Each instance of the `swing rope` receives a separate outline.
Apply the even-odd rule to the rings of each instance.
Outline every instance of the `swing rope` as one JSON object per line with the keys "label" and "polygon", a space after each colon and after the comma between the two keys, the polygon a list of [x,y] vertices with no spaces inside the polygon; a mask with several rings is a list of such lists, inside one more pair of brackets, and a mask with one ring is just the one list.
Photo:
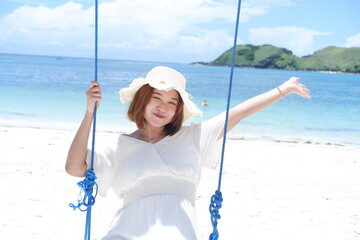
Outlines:
{"label": "swing rope", "polygon": [[236,49],[238,30],[240,15],[241,4],[241,0],[238,0],[237,14],[233,46],[232,57],[230,76],[228,92],[227,104],[225,120],[224,129],[224,133],[222,147],[220,167],[219,174],[218,185],[218,189],[216,190],[214,195],[212,195],[209,207],[209,210],[211,218],[211,223],[213,227],[213,232],[209,235],[209,240],[217,240],[219,237],[219,233],[217,227],[218,221],[221,217],[219,211],[222,206],[223,198],[222,199],[221,187],[223,168],[224,157],[226,141],[227,132],[228,118],[230,106],[231,93],[232,87],[234,67],[235,63]]}
{"label": "swing rope", "polygon": [[[96,123],[97,107],[97,103],[95,103],[94,108],[93,120],[92,141],[91,162],[89,170],[86,172],[84,181],[78,182],[78,186],[81,188],[77,206],[71,203],[68,205],[74,209],[74,210],[78,209],[81,211],[86,212],[86,219],[84,240],[90,240],[91,226],[91,210],[98,192],[98,186],[96,182],[96,175],[93,168],[94,162],[95,137],[96,133]],[[94,60],[95,64],[94,69],[95,67],[95,73],[94,80],[97,81],[98,79],[98,0],[95,0],[95,58]],[[95,192],[93,196],[93,194],[95,187]]]}

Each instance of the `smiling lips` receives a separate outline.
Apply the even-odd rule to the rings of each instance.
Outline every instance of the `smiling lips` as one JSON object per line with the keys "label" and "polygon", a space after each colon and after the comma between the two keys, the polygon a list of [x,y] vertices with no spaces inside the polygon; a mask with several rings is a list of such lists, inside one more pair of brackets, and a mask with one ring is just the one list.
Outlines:
{"label": "smiling lips", "polygon": [[166,117],[160,114],[154,113],[152,114],[157,117],[162,119]]}

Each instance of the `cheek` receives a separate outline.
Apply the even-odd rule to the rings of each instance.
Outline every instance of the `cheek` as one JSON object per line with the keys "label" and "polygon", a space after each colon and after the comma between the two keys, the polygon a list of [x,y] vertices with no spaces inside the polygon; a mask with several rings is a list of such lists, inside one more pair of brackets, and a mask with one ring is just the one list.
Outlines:
{"label": "cheek", "polygon": [[176,113],[176,109],[177,109],[175,106],[173,109],[172,107],[169,111],[169,115],[171,118],[172,120],[173,118],[174,117]]}
{"label": "cheek", "polygon": [[150,100],[147,104],[146,107],[146,109],[151,109],[156,107],[157,105],[156,101],[155,101],[151,99]]}
{"label": "cheek", "polygon": [[149,115],[151,112],[153,108],[152,104],[151,103],[150,101],[146,106],[145,109],[145,116]]}

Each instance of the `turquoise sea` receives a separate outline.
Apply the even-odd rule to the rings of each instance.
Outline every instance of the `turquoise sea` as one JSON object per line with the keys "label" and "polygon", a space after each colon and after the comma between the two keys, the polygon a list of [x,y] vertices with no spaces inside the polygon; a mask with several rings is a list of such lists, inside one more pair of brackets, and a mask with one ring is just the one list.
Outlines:
{"label": "turquoise sea", "polygon": [[[287,97],[271,107],[244,120],[229,134],[230,138],[271,140],[352,145],[360,145],[360,75],[335,73],[271,70],[236,68],[234,76],[231,104],[232,106],[254,96],[262,93],[275,87],[292,76],[298,76],[311,90],[312,99],[308,100],[295,95]],[[85,92],[90,81],[94,79],[94,59],[24,55],[0,54],[0,126],[48,128],[75,131],[83,116],[85,109]],[[103,99],[98,112],[98,129],[109,131],[127,131],[135,126],[127,120],[125,113],[127,105],[120,104],[118,94],[119,89],[128,85],[134,78],[144,77],[151,68],[158,65],[163,65],[175,68],[184,74],[188,80],[187,88],[193,97],[194,102],[201,106],[201,102],[206,98],[209,103],[209,107],[201,107],[205,117],[192,120],[197,122],[207,119],[225,110],[230,68],[226,67],[205,66],[170,63],[111,60],[99,60],[99,72],[98,79],[102,87]]]}

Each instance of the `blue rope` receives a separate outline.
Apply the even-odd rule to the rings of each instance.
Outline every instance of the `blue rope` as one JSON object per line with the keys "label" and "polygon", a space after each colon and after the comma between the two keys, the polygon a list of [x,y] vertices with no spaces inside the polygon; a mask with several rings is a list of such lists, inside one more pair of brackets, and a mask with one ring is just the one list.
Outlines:
{"label": "blue rope", "polygon": [[211,221],[213,228],[213,232],[209,235],[209,240],[217,240],[219,237],[219,233],[217,229],[218,221],[221,217],[219,211],[222,206],[223,198],[222,199],[221,187],[223,167],[225,149],[227,132],[228,118],[229,112],[232,86],[234,67],[235,63],[236,49],[238,30],[240,15],[241,4],[241,0],[238,0],[236,23],[235,30],[233,47],[232,56],[231,68],[228,92],[227,104],[225,120],[224,129],[224,134],[223,138],[221,158],[219,174],[218,187],[211,199],[209,207],[209,211],[211,216]]}
{"label": "blue rope", "polygon": [[[91,210],[98,192],[98,186],[96,182],[96,175],[93,168],[94,162],[95,137],[96,133],[96,125],[97,107],[97,103],[95,103],[94,108],[93,120],[92,143],[91,160],[90,169],[86,172],[84,181],[78,182],[78,186],[81,188],[77,206],[71,203],[68,205],[74,209],[74,210],[78,209],[81,211],[87,211],[86,218],[85,231],[84,240],[90,240],[91,228]],[[94,69],[95,67],[95,73],[94,80],[97,81],[98,79],[98,0],[95,0],[95,64]],[[95,187],[95,193],[93,196],[94,189]]]}
{"label": "blue rope", "polygon": [[[79,204],[75,205],[71,203],[68,205],[74,209],[74,210],[79,209],[79,210],[84,212],[85,211],[95,203],[95,199],[97,195],[97,192],[98,186],[95,181],[96,177],[95,173],[94,173],[93,169],[86,171],[85,179],[82,181],[77,183],[81,190],[79,196],[78,203]],[[95,196],[93,196],[93,195],[94,185],[95,187]]]}
{"label": "blue rope", "polygon": [[[95,0],[95,61],[95,65],[94,67],[95,71],[94,80],[97,81],[98,79],[98,0]],[[96,115],[95,113],[94,115]]]}

